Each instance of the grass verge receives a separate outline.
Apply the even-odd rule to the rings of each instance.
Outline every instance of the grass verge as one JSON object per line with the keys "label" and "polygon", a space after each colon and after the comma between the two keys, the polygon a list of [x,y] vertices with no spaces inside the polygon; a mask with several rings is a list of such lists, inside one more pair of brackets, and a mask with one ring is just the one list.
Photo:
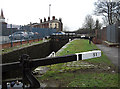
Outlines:
{"label": "grass verge", "polygon": [[[114,66],[111,62],[107,57],[107,56],[103,54],[103,52],[102,51],[102,56],[98,58],[89,59],[87,60],[74,62],[62,63],[49,66],[46,66],[50,68],[50,70],[48,71],[40,77],[36,77],[41,81],[45,83],[46,81],[47,83],[53,81],[60,84],[59,85],[58,87],[118,87],[118,74]],[[79,40],[75,40],[70,43],[65,49],[58,54],[58,56],[68,55],[71,54],[83,52],[92,50],[97,49],[96,45],[92,44],[89,44],[88,40],[84,40],[83,39]]]}

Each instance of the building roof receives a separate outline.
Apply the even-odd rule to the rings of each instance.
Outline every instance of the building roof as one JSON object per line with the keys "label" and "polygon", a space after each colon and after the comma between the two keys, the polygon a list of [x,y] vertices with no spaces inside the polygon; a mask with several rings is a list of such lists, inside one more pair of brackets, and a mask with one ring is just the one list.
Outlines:
{"label": "building roof", "polygon": [[40,24],[51,23],[55,22],[60,23],[60,21],[56,19],[54,20],[52,20],[40,23]]}
{"label": "building roof", "polygon": [[51,20],[49,21],[50,23],[55,22],[61,23],[60,22],[60,21],[56,19],[55,20]]}
{"label": "building roof", "polygon": [[61,17],[59,20],[54,18],[56,17],[54,15],[52,20],[51,21],[49,16],[47,22],[45,17],[44,20],[44,22],[42,22],[42,18],[40,22],[41,23],[33,23],[26,25],[29,26],[35,26],[42,25],[50,23],[55,23],[53,22],[58,23],[63,23],[61,21]]}
{"label": "building roof", "polygon": [[[42,24],[51,23],[55,22],[60,23],[60,21],[56,19],[54,20],[47,21],[40,23],[32,23],[31,26],[36,26]],[[30,26],[30,24],[27,25]]]}

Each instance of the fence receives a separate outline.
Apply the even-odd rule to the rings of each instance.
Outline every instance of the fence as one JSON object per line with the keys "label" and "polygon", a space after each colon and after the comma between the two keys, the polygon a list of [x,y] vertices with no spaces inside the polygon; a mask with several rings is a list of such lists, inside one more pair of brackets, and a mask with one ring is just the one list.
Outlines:
{"label": "fence", "polygon": [[36,38],[43,38],[51,35],[56,32],[56,29],[46,28],[32,28],[32,32],[37,33]]}
{"label": "fence", "polygon": [[113,43],[119,43],[120,41],[119,42],[120,35],[119,37],[120,31],[120,27],[119,29],[120,25],[120,22],[115,23],[117,24],[110,25],[106,27],[102,28],[104,29],[96,30],[96,36],[94,40],[95,40],[94,43],[102,43],[102,41],[107,41]]}
{"label": "fence", "polygon": [[115,43],[118,43],[118,24],[115,24],[107,26],[106,34],[107,36],[107,41]]}
{"label": "fence", "polygon": [[[46,28],[35,28],[28,26],[23,26],[21,27],[20,25],[19,29],[14,27],[15,26],[11,24],[9,27],[10,28],[7,28],[7,24],[0,23],[0,30],[1,34],[0,37],[3,39],[1,40],[0,41],[1,44],[8,43],[12,42],[17,40],[18,41],[26,40],[37,39],[43,38],[47,36],[49,36],[54,32],[56,32],[56,29]],[[17,33],[12,36],[11,37],[9,40],[9,35],[10,35],[16,32],[21,32],[19,31],[26,32],[34,32],[32,33],[28,33],[28,35],[24,37],[24,36],[19,33]]]}
{"label": "fence", "polygon": [[24,26],[20,28],[29,32],[30,31],[31,31],[35,33],[37,33],[37,37],[40,38],[41,38],[52,35],[52,33],[56,32],[56,29],[48,28],[37,28],[28,26]]}

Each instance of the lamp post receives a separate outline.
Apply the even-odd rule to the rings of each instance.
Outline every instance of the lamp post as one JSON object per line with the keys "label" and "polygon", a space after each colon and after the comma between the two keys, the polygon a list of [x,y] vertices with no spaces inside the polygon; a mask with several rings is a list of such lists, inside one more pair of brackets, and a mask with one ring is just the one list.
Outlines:
{"label": "lamp post", "polygon": [[13,47],[13,42],[12,42],[14,37],[13,36],[15,35],[12,35],[13,31],[12,33],[12,24],[10,24],[11,31],[11,47]]}
{"label": "lamp post", "polygon": [[49,4],[49,18],[50,16],[50,10],[51,4]]}
{"label": "lamp post", "polygon": [[[39,20],[40,21],[40,17]],[[42,22],[40,22],[40,23],[41,23]]]}

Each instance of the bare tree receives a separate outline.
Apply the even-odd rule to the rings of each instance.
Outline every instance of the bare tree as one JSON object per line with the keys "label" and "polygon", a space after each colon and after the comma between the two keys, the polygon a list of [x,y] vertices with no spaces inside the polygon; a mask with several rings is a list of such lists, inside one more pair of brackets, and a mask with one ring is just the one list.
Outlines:
{"label": "bare tree", "polygon": [[102,25],[97,18],[95,25],[95,29],[101,29]]}
{"label": "bare tree", "polygon": [[103,19],[103,24],[104,26],[108,26],[109,25],[108,20],[106,17],[101,18]]}
{"label": "bare tree", "polygon": [[87,15],[85,18],[85,23],[84,21],[83,28],[85,28],[90,30],[94,29],[95,25],[95,23],[91,15]]}
{"label": "bare tree", "polygon": [[95,15],[101,15],[105,17],[108,22],[108,24],[112,24],[119,20],[120,12],[119,13],[120,6],[120,2],[113,2],[110,0],[99,0],[96,2],[95,3],[96,8],[94,12],[95,12]]}
{"label": "bare tree", "polygon": [[120,1],[118,2],[114,2],[113,14],[114,18],[118,21],[120,21]]}

